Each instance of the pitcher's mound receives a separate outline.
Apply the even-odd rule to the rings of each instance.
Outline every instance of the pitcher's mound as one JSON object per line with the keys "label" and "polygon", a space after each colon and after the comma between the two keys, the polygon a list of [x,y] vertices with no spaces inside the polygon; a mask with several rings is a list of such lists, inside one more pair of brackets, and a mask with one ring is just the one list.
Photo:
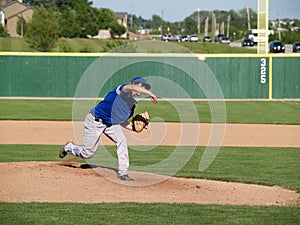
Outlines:
{"label": "pitcher's mound", "polygon": [[299,202],[300,194],[277,186],[271,187],[238,183],[193,179],[177,178],[131,171],[130,175],[136,181],[121,181],[117,179],[116,172],[112,169],[92,165],[69,162],[23,162],[21,163],[0,163],[0,169],[2,172],[0,175],[0,201],[5,202],[71,202],[90,203],[113,202],[133,202],[146,203],[155,202],[178,203],[215,204],[250,205],[293,205]]}

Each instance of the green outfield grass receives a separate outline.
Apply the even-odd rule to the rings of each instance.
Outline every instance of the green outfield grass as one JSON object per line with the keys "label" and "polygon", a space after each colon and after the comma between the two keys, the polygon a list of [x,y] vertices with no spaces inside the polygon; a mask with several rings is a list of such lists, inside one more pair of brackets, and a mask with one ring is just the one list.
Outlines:
{"label": "green outfield grass", "polygon": [[[300,124],[300,118],[299,114],[300,110],[300,101],[225,101],[226,111],[227,123],[272,124]],[[6,120],[10,119],[15,120],[72,120],[72,112],[73,100],[12,100],[2,99],[0,102],[0,106],[1,110],[0,115],[0,120]],[[183,121],[179,117],[177,111],[172,104],[172,102],[164,101],[160,101],[155,105],[148,101],[139,101],[136,111],[137,113],[147,109],[151,117],[162,119],[166,122],[194,122],[197,121],[192,114],[190,117],[186,111]],[[211,122],[211,113],[208,101],[195,101],[193,102],[198,114],[198,121],[203,122]],[[186,101],[176,102],[176,106],[183,108],[185,107]],[[85,109],[87,113],[91,109],[89,108]],[[153,119],[154,123],[157,120]]]}
{"label": "green outfield grass", "polygon": [[288,225],[299,224],[300,217],[299,208],[293,207],[287,207],[239,206],[206,205],[184,204],[148,204],[126,203],[120,203],[110,204],[106,203],[96,204],[79,204],[67,203],[63,204],[47,203],[0,203],[0,223],[14,225],[30,225],[57,224],[64,225],[85,224],[130,225],[134,224],[139,225],[145,224],[158,225],[182,225],[184,224],[191,225],[195,224],[200,225],[255,225]]}

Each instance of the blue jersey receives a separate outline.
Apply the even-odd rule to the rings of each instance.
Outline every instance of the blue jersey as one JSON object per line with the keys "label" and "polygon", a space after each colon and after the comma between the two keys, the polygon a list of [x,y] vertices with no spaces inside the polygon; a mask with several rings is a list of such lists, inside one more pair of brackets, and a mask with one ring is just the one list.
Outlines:
{"label": "blue jersey", "polygon": [[97,117],[102,119],[105,124],[109,124],[110,125],[115,124],[119,124],[123,123],[128,120],[129,117],[133,115],[134,109],[135,109],[136,101],[131,94],[131,92],[125,92],[123,89],[125,85],[126,84],[123,84],[117,87],[107,94],[103,101],[100,102],[91,110],[93,114]]}

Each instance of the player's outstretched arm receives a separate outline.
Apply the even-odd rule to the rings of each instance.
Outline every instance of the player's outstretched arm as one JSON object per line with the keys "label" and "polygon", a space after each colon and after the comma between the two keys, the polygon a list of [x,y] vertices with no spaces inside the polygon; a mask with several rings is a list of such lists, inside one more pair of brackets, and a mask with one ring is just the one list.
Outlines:
{"label": "player's outstretched arm", "polygon": [[127,92],[133,92],[133,91],[138,93],[145,94],[149,96],[150,96],[152,102],[155,104],[158,102],[158,97],[155,95],[149,90],[148,90],[142,86],[138,85],[130,84],[125,86],[124,87],[124,91]]}

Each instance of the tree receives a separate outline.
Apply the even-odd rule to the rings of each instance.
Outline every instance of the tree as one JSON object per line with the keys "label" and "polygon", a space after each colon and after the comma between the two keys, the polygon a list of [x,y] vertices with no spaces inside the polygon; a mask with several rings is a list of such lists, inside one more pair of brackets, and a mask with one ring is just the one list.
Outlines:
{"label": "tree", "polygon": [[75,37],[79,37],[80,35],[80,27],[76,20],[76,15],[77,17],[76,11],[69,9],[64,9],[59,15],[59,20],[58,18],[59,26],[59,35],[61,36],[73,38]]}
{"label": "tree", "polygon": [[185,33],[188,34],[193,34],[197,33],[197,22],[190,16],[191,17],[186,17],[183,22],[183,24],[185,28]]}
{"label": "tree", "polygon": [[126,32],[126,28],[123,26],[117,23],[115,23],[111,25],[111,27],[110,32],[113,37],[115,36],[119,36],[119,37]]}
{"label": "tree", "polygon": [[98,9],[92,7],[92,2],[88,0],[24,0],[23,2],[28,5],[36,7],[40,7],[44,8],[48,10],[53,10],[60,13],[57,15],[60,29],[58,33],[62,36],[75,37],[86,37],[87,34],[94,35],[98,32],[97,21],[97,17],[99,13]]}
{"label": "tree", "polygon": [[76,11],[76,22],[78,25],[80,29],[80,37],[85,37],[88,35],[92,35],[92,36],[97,34],[99,29],[98,22],[97,23],[98,19],[100,13],[98,9],[93,8],[84,0],[78,0],[74,1],[74,10]]}
{"label": "tree", "polygon": [[232,40],[241,39],[247,37],[248,34],[247,25],[244,24],[248,21],[243,21],[240,16],[236,11],[232,10],[229,11],[230,19],[230,33],[229,38]]}
{"label": "tree", "polygon": [[31,45],[34,48],[42,52],[46,52],[53,48],[55,46],[59,36],[59,25],[57,20],[55,14],[54,10],[47,10],[44,8],[37,8],[34,12],[32,19],[30,23],[28,23],[28,27],[26,39]]}
{"label": "tree", "polygon": [[112,27],[116,22],[117,24],[117,17],[115,13],[112,10],[108,9],[104,8],[106,9],[101,9],[100,12],[98,19],[98,24],[99,22],[100,29],[108,29]]}
{"label": "tree", "polygon": [[55,6],[55,0],[25,0],[23,1],[25,5],[26,4],[30,6],[35,6],[39,7],[50,8]]}
{"label": "tree", "polygon": [[152,28],[153,30],[157,30],[157,31],[161,29],[164,23],[165,23],[161,17],[157,15],[153,15],[152,18]]}

